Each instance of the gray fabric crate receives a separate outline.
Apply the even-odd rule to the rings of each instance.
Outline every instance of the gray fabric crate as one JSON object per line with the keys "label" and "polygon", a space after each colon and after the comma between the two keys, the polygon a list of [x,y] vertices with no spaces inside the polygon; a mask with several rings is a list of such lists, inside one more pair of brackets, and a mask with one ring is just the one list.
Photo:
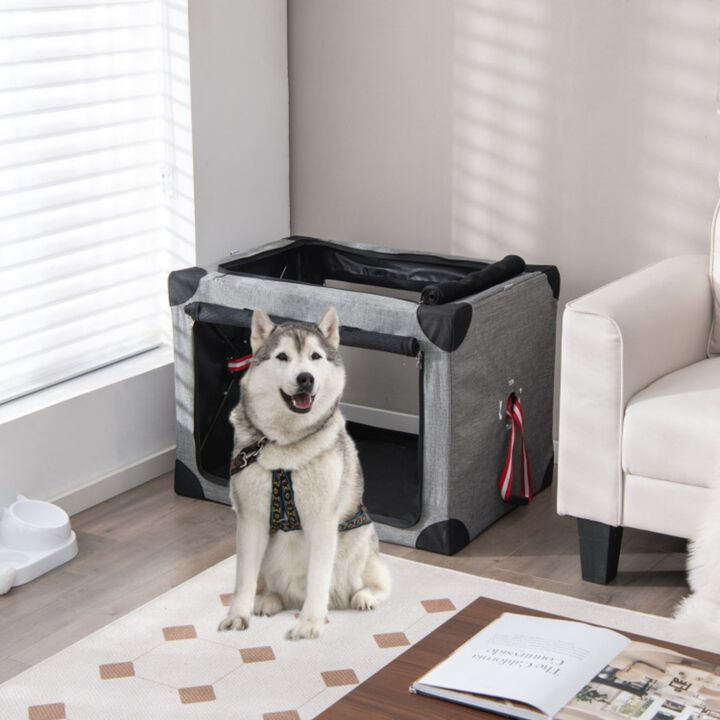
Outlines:
{"label": "gray fabric crate", "polygon": [[[227,471],[232,435],[227,416],[237,400],[237,384],[224,377],[224,334],[240,352],[246,347],[252,308],[261,307],[274,317],[315,323],[330,305],[336,307],[342,327],[341,343],[365,348],[397,342],[396,352],[418,352],[421,360],[419,434],[395,433],[359,426],[350,429],[357,441],[372,503],[368,502],[382,540],[452,555],[514,506],[501,501],[497,484],[507,451],[509,431],[499,412],[511,391],[519,392],[526,418],[525,432],[536,493],[551,483],[553,460],[552,427],[556,312],[559,276],[554,266],[530,266],[520,275],[488,289],[445,304],[428,305],[373,293],[372,285],[423,288],[428,278],[460,276],[485,267],[483,262],[292,237],[231,258],[236,270],[192,268],[172,273],[168,282],[174,332],[177,416],[177,457],[175,483],[177,493],[229,504]],[[332,254],[329,273],[337,279],[365,282],[368,293],[324,286],[318,253]],[[406,507],[399,511],[396,478],[384,467],[407,469]],[[384,511],[383,496],[392,496],[393,512]],[[308,256],[298,260],[298,248]],[[396,277],[409,267],[404,280]],[[371,456],[379,446],[380,459]]]}

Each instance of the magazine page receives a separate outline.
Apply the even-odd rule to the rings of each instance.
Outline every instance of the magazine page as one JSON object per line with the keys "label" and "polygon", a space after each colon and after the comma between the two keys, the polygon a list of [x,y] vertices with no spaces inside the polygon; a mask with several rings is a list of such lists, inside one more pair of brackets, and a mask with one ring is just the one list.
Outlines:
{"label": "magazine page", "polygon": [[489,625],[463,645],[448,658],[416,682],[416,685],[437,687],[469,693],[513,700],[533,706],[552,717],[565,706],[591,679],[630,643],[627,638],[613,631],[575,622],[506,613]]}
{"label": "magazine page", "polygon": [[720,666],[714,666],[664,648],[644,643],[633,642],[592,679],[557,716],[565,720],[720,720]]}

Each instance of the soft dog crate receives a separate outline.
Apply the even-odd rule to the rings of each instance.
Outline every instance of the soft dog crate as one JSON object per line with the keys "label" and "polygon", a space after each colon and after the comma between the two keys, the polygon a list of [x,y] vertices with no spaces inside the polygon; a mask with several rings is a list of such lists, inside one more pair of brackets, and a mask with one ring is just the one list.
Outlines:
{"label": "soft dog crate", "polygon": [[[501,499],[497,481],[505,465],[512,426],[505,414],[508,396],[520,398],[524,409],[524,430],[535,493],[551,483],[553,462],[552,421],[556,310],[560,276],[554,266],[529,266],[509,280],[503,266],[453,257],[405,252],[292,236],[230,259],[214,270],[195,267],[171,273],[168,285],[174,330],[177,416],[177,452],[175,487],[177,494],[228,503],[229,463],[232,450],[232,430],[227,417],[239,399],[239,366],[227,361],[250,354],[250,322],[253,308],[261,307],[276,321],[318,322],[327,308],[334,305],[340,318],[342,355],[373,350],[375,368],[369,376],[361,362],[346,362],[350,386],[354,375],[364,373],[364,389],[343,410],[359,451],[365,478],[365,501],[382,540],[452,555],[515,505]],[[408,377],[406,384],[415,395],[416,412],[375,412],[364,405],[365,392],[384,374],[376,369],[391,366],[396,358],[395,371]]]}

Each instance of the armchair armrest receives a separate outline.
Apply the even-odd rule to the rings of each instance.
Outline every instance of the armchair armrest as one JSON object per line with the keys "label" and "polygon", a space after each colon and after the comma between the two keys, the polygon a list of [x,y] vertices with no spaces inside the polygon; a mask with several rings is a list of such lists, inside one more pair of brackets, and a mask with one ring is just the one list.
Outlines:
{"label": "armchair armrest", "polygon": [[622,487],[623,478],[621,453],[623,420],[626,404],[636,393],[664,375],[705,358],[711,322],[712,297],[705,256],[679,256],[662,262],[620,279],[568,304],[563,316],[558,475],[558,512],[614,526],[622,525]]}

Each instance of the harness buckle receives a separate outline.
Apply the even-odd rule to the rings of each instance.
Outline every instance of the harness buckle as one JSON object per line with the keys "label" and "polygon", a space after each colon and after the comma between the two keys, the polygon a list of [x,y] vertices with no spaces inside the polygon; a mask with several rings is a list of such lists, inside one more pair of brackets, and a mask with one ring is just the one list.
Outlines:
{"label": "harness buckle", "polygon": [[250,460],[258,457],[262,449],[267,442],[267,438],[263,436],[260,440],[258,440],[254,448],[249,451],[243,450],[240,454],[241,462],[240,469],[246,468],[250,461]]}
{"label": "harness buckle", "polygon": [[232,472],[237,472],[246,468],[254,460],[258,457],[264,445],[268,442],[267,438],[263,436],[250,448],[246,448],[240,451],[231,465]]}

